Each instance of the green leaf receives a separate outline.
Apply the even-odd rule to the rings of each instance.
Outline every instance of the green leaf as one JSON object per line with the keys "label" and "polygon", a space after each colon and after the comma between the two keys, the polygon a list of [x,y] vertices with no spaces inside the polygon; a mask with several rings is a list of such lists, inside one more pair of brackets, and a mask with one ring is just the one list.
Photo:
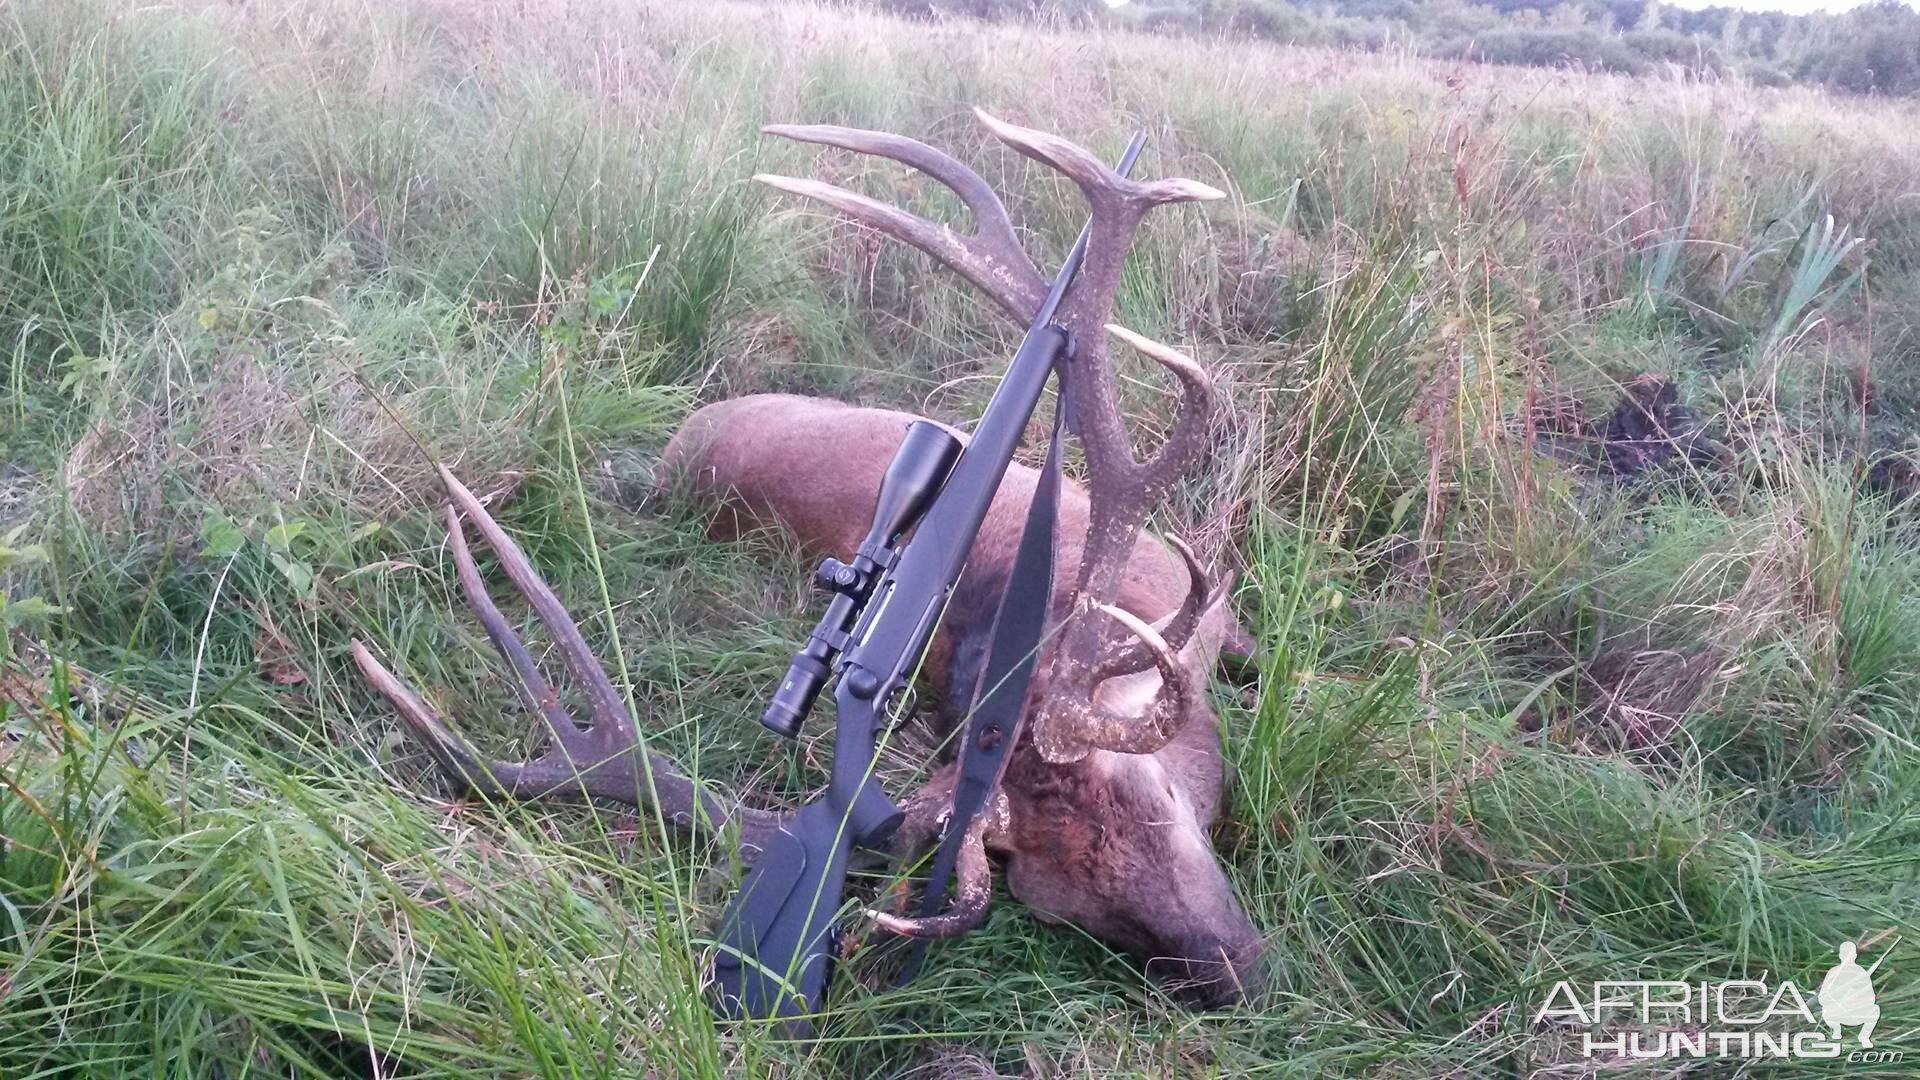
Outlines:
{"label": "green leaf", "polygon": [[590,284],[587,304],[589,315],[595,319],[603,319],[612,316],[620,309],[623,290],[616,279],[603,277]]}
{"label": "green leaf", "polygon": [[314,574],[310,565],[304,562],[289,559],[278,553],[273,553],[270,557],[296,595],[309,596],[313,591]]}
{"label": "green leaf", "polygon": [[38,544],[15,546],[25,531],[27,525],[23,523],[0,537],[0,570],[12,567],[37,565],[45,562],[47,558],[45,548]]}
{"label": "green leaf", "polygon": [[1390,515],[1391,527],[1398,529],[1405,519],[1416,497],[1425,494],[1419,489],[1410,488],[1397,497],[1392,507]]}
{"label": "green leaf", "polygon": [[38,622],[55,615],[64,614],[66,609],[50,604],[41,598],[29,596],[0,606],[0,613],[4,613],[4,622],[9,626],[21,626],[31,622]]}
{"label": "green leaf", "polygon": [[245,535],[233,522],[217,511],[211,509],[205,512],[199,531],[202,543],[201,554],[209,558],[227,558],[237,552],[245,541]]}
{"label": "green leaf", "polygon": [[307,528],[307,522],[298,520],[290,522],[282,522],[269,529],[265,537],[265,542],[270,549],[281,552],[290,551],[292,541],[301,535]]}

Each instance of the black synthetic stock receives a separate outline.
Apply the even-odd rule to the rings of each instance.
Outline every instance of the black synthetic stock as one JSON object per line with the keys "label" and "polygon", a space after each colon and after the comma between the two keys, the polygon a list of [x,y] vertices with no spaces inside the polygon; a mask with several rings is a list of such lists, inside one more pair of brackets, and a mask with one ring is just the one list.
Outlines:
{"label": "black synthetic stock", "polygon": [[723,918],[722,948],[715,962],[716,1010],[728,1019],[782,1017],[803,1032],[807,1023],[799,1017],[820,1010],[833,952],[833,928],[838,916],[851,849],[850,821],[825,800],[804,806],[788,826],[770,838]]}

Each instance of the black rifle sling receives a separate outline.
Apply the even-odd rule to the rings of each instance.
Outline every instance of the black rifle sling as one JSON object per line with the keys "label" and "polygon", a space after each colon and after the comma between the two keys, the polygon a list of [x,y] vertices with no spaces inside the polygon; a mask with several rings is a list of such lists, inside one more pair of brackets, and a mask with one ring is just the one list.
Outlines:
{"label": "black rifle sling", "polygon": [[[1057,400],[1048,453],[1038,479],[1006,586],[993,624],[988,656],[960,748],[960,764],[950,811],[922,899],[920,917],[936,915],[944,908],[964,835],[976,817],[986,811],[999,786],[1012,751],[1021,734],[1027,694],[1050,609],[1054,586],[1056,535],[1063,447],[1071,421],[1067,377],[1073,351],[1071,343],[1055,363]],[[898,978],[903,985],[919,973],[930,942],[920,939],[914,943]]]}

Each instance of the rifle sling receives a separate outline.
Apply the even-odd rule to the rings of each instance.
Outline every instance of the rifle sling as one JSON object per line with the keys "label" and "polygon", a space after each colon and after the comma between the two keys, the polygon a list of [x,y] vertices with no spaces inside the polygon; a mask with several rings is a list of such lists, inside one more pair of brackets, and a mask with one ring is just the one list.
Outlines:
{"label": "rifle sling", "polygon": [[[921,901],[920,917],[936,915],[944,908],[964,836],[975,819],[989,807],[1022,732],[1026,700],[1053,597],[1057,521],[1065,434],[1072,424],[1068,390],[1068,372],[1073,350],[1071,342],[1055,362],[1056,408],[1047,456],[1038,478],[1015,556],[992,628],[988,657],[964,731],[952,805]],[[898,976],[902,986],[915,977],[924,961],[930,942],[916,940]]]}

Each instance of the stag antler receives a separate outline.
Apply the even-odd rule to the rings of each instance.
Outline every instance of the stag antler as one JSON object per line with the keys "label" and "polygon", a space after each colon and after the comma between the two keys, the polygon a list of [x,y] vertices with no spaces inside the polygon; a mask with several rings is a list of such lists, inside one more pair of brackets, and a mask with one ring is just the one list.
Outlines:
{"label": "stag antler", "polygon": [[946,226],[837,186],[818,181],[767,174],[755,175],[754,180],[786,192],[823,202],[850,217],[929,254],[958,273],[998,303],[1008,317],[1022,326],[1030,320],[1047,292],[1047,282],[1021,247],[1003,203],[977,173],[943,152],[911,138],[887,133],[826,125],[768,125],[762,131],[798,141],[827,145],[897,161],[928,175],[954,191],[975,218],[975,233],[962,237]]}
{"label": "stag antler", "polygon": [[[680,773],[671,761],[645,750],[625,702],[592,654],[576,624],[518,546],[465,486],[442,466],[440,475],[453,503],[446,509],[449,538],[461,588],[496,649],[515,671],[517,691],[529,707],[540,714],[552,742],[547,752],[529,763],[486,761],[356,638],[351,643],[352,656],[365,677],[387,697],[445,775],[455,785],[485,794],[566,799],[604,798],[637,806],[656,806],[667,820],[684,829],[720,832],[737,822],[744,846],[755,848],[784,821],[780,815],[725,802]],[[554,636],[555,646],[576,683],[585,690],[591,723],[583,729],[559,702],[529,652],[487,592],[466,541],[460,515],[473,523],[512,581]]]}
{"label": "stag antler", "polygon": [[[1078,342],[1069,390],[1087,460],[1090,518],[1068,626],[1063,632],[1035,723],[1034,745],[1049,761],[1070,763],[1094,749],[1147,754],[1167,744],[1203,693],[1212,651],[1195,633],[1224,603],[1228,582],[1209,589],[1207,576],[1185,544],[1174,541],[1190,575],[1190,592],[1175,614],[1156,629],[1112,605],[1134,545],[1150,511],[1191,468],[1203,449],[1212,404],[1211,381],[1203,368],[1181,352],[1109,322],[1125,256],[1146,213],[1157,205],[1224,198],[1223,192],[1194,180],[1135,181],[1121,177],[1086,149],[1058,136],[1004,122],[976,108],[975,115],[1001,142],[1072,179],[1090,203],[1092,220],[1086,257],[1055,318]],[[772,126],[767,132],[889,158],[918,169],[956,191],[978,223],[971,238],[840,187],[781,177],[757,178],[778,188],[819,200],[933,256],[986,292],[1010,320],[1023,327],[1036,311],[1045,284],[1019,247],[1003,205],[976,173],[939,151],[900,136],[841,128]],[[1118,384],[1105,341],[1109,334],[1166,369],[1180,386],[1181,400],[1171,429],[1152,458],[1136,459],[1119,403]]]}

